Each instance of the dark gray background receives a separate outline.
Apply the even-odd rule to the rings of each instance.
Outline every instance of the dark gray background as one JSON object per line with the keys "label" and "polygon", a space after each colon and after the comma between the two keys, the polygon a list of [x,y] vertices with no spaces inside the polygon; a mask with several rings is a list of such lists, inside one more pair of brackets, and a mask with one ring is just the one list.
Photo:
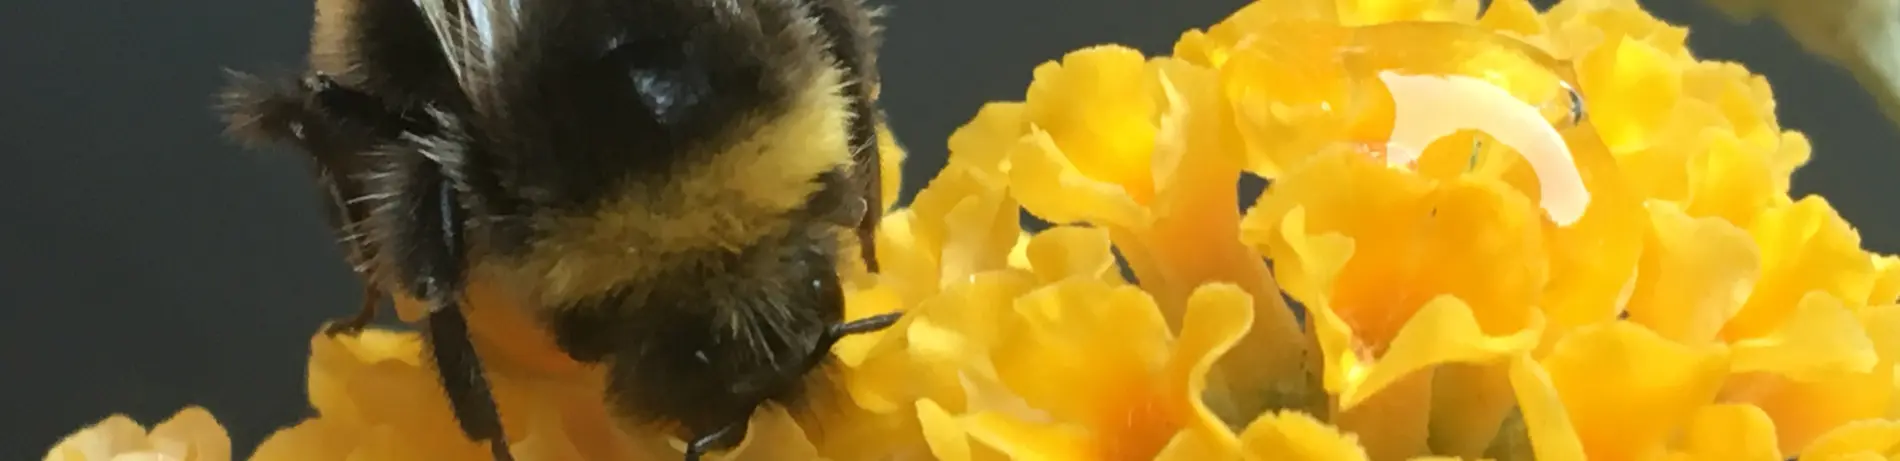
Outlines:
{"label": "dark gray background", "polygon": [[[288,154],[244,152],[223,141],[209,107],[222,67],[261,69],[298,64],[308,34],[309,0],[73,1],[9,2],[0,21],[0,157],[0,360],[0,459],[36,459],[62,434],[117,411],[150,423],[191,402],[206,405],[229,426],[239,453],[245,453],[273,428],[296,421],[305,411],[302,377],[308,337],[320,322],[351,310],[359,293],[322,226],[302,164]],[[1236,0],[885,0],[896,7],[889,19],[885,99],[898,133],[913,152],[905,177],[911,192],[943,163],[945,136],[987,100],[1020,98],[1033,66],[1073,48],[1112,40],[1163,53],[1183,29],[1208,25],[1244,2]],[[1648,5],[1664,18],[1695,27],[1691,43],[1703,56],[1743,61],[1775,84],[1783,124],[1811,134],[1817,159],[1798,174],[1797,190],[1825,194],[1860,229],[1870,248],[1900,251],[1900,222],[1884,203],[1900,189],[1891,180],[1900,160],[1890,152],[1897,136],[1846,74],[1805,55],[1772,24],[1730,25],[1691,0],[1651,0]]]}

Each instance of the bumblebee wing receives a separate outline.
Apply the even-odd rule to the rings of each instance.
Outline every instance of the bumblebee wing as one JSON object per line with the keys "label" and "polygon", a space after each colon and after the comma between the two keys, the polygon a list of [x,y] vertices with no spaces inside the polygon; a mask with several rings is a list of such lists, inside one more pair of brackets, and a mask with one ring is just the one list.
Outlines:
{"label": "bumblebee wing", "polygon": [[877,12],[866,7],[861,0],[810,0],[809,8],[829,42],[828,50],[832,58],[845,72],[849,79],[844,89],[853,118],[849,130],[849,140],[853,153],[852,183],[866,203],[866,210],[855,229],[864,261],[869,271],[878,272],[874,233],[883,213],[881,152],[879,146],[879,127],[883,124],[882,115],[875,102],[880,77],[875,62],[876,50],[878,46],[878,31],[872,20]]}
{"label": "bumblebee wing", "polygon": [[491,94],[487,89],[492,86],[499,68],[498,60],[523,29],[520,0],[415,0],[435,36],[442,55],[461,90],[479,110],[487,103],[480,95]]}
{"label": "bumblebee wing", "polygon": [[[856,152],[854,156],[854,183],[861,189],[866,205],[864,214],[855,229],[859,242],[863,259],[868,270],[874,273],[879,271],[876,256],[875,231],[881,220],[884,209],[882,178],[881,152],[877,127],[882,123],[875,121],[854,121],[851,139]],[[881,115],[878,111],[858,111],[857,119],[869,119]],[[868,130],[859,128],[864,125]]]}

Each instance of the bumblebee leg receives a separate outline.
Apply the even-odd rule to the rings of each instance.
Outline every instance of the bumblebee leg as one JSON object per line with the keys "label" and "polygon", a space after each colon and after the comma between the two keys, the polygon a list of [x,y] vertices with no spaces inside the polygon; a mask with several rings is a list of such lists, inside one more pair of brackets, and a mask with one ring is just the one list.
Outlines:
{"label": "bumblebee leg", "polygon": [[384,293],[372,284],[365,283],[362,304],[358,311],[354,315],[332,321],[330,325],[325,329],[324,333],[331,336],[340,335],[353,335],[358,333],[376,318],[377,310],[381,303]]}
{"label": "bumblebee leg", "polygon": [[384,101],[373,95],[344,85],[327,74],[317,73],[306,77],[301,83],[312,99],[312,103],[326,115],[336,120],[370,130],[368,134],[378,139],[395,139],[402,133],[423,134],[433,132],[437,127],[407,111],[387,106]]}
{"label": "bumblebee leg", "polygon": [[479,358],[473,346],[460,298],[466,282],[462,227],[463,215],[451,185],[437,171],[417,172],[424,184],[435,184],[433,191],[423,196],[416,214],[416,230],[423,235],[433,234],[435,238],[419,239],[419,251],[426,252],[425,262],[416,274],[416,288],[433,302],[433,311],[427,315],[427,334],[433,359],[453,413],[465,435],[472,440],[489,442],[494,461],[512,461],[496,404]]}
{"label": "bumblebee leg", "polygon": [[689,442],[684,457],[684,461],[699,461],[707,454],[713,451],[734,447],[744,439],[748,431],[749,423],[747,419],[742,419],[737,422],[707,434],[698,436]]}
{"label": "bumblebee leg", "polygon": [[456,305],[452,304],[428,315],[428,332],[434,360],[451,405],[452,412],[464,432],[471,440],[488,442],[494,461],[513,461],[512,456],[500,423],[500,419],[481,365],[469,340],[465,316]]}

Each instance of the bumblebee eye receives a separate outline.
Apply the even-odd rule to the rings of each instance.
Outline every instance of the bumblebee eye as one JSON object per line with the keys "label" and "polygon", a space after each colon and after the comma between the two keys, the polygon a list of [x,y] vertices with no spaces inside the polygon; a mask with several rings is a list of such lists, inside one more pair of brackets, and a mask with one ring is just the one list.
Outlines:
{"label": "bumblebee eye", "polygon": [[623,39],[612,42],[604,59],[608,66],[625,75],[632,94],[649,112],[654,119],[664,125],[673,125],[690,116],[693,110],[707,99],[710,88],[708,76],[691,57],[694,51],[691,43],[686,41],[651,39]]}
{"label": "bumblebee eye", "polygon": [[836,272],[824,270],[820,270],[812,275],[810,285],[818,300],[828,308],[842,306],[844,302],[844,295]]}
{"label": "bumblebee eye", "polygon": [[816,293],[822,295],[833,290],[836,283],[834,275],[826,273],[823,271],[814,271],[810,280],[810,288]]}

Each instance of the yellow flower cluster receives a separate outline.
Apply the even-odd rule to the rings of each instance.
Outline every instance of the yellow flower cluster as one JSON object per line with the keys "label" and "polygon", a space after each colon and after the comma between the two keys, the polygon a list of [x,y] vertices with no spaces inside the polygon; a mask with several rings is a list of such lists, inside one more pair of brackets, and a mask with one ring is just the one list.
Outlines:
{"label": "yellow flower cluster", "polygon": [[[882,274],[851,271],[847,317],[907,311],[895,328],[839,343],[833,388],[807,408],[763,408],[747,441],[724,459],[1165,460],[1782,460],[1900,459],[1900,259],[1866,252],[1854,230],[1820,197],[1790,198],[1789,177],[1811,154],[1804,136],[1778,127],[1768,84],[1736,64],[1696,60],[1685,47],[1686,30],[1658,21],[1629,0],[1570,0],[1542,13],[1520,0],[1390,0],[1259,0],[1206,30],[1186,32],[1167,58],[1112,45],[1082,49],[1037,68],[1024,101],[991,103],[951,137],[948,166],[879,229]],[[320,415],[272,436],[254,460],[479,459],[486,452],[457,432],[413,334],[371,331],[358,338],[314,339],[308,392]],[[476,292],[473,322],[518,460],[676,459],[678,440],[613,423],[599,404],[599,376],[559,355],[521,315]],[[1245,173],[1271,183],[1255,203],[1244,203],[1235,186]],[[1017,222],[1020,208],[1058,225],[1030,235]],[[1122,278],[1116,254],[1131,265],[1137,281]],[[85,432],[137,433],[109,423]]]}
{"label": "yellow flower cluster", "polygon": [[195,406],[186,408],[149,430],[127,416],[115,415],[67,437],[56,444],[47,454],[44,461],[226,461],[231,459],[229,436],[208,410]]}

